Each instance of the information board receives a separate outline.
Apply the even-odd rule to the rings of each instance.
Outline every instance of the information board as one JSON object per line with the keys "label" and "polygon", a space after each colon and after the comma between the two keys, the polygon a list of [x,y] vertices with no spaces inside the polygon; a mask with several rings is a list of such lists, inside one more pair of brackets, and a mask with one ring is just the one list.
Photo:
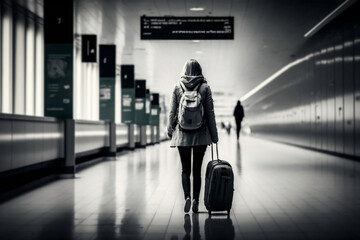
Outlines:
{"label": "information board", "polygon": [[100,79],[99,88],[99,119],[102,120],[114,122],[115,120],[115,84],[116,62],[116,45],[99,45],[99,52],[100,56],[99,61],[100,61],[99,68]]}
{"label": "information board", "polygon": [[159,95],[158,93],[154,93],[152,94],[151,95],[151,103],[150,120],[150,125],[157,126],[159,125],[160,105],[159,107]]}
{"label": "information board", "polygon": [[130,124],[134,123],[134,119],[135,117],[134,113],[135,103],[135,98],[134,77],[134,65],[121,65],[121,118],[121,122],[126,124]]}
{"label": "information board", "polygon": [[65,0],[61,2],[57,1],[44,1],[44,30],[45,42],[44,65],[44,115],[54,117],[71,119],[73,116],[73,33],[73,0]]}
{"label": "information board", "polygon": [[139,125],[145,125],[147,124],[146,107],[146,81],[144,80],[135,80],[135,123]]}
{"label": "information board", "polygon": [[150,98],[151,98],[150,94],[150,90],[148,89],[146,89],[145,107],[146,119],[146,125],[149,125],[150,118],[151,106],[151,102]]}
{"label": "information board", "polygon": [[141,40],[192,40],[196,39],[211,40],[234,40],[234,17],[152,17],[142,16],[140,20],[141,26]]}

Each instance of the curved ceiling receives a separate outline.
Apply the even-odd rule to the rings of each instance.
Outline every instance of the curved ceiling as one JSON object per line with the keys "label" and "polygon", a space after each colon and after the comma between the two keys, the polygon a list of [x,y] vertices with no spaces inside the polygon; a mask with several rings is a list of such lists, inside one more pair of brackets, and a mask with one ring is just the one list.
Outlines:
{"label": "curved ceiling", "polygon": [[[181,68],[187,59],[194,58],[198,60],[203,68],[204,74],[210,83],[215,97],[219,99],[228,99],[233,102],[232,107],[238,99],[286,64],[294,60],[294,53],[306,40],[303,36],[310,29],[344,1],[342,0],[193,0],[75,0],[76,24],[76,34],[98,34],[99,44],[117,44],[117,64],[135,64],[135,78],[147,79],[147,86],[153,91],[168,94],[175,82],[179,79]],[[235,34],[234,40],[204,40],[197,42],[186,40],[140,40],[140,19],[141,15],[156,16],[172,15],[177,16],[234,16]],[[35,5],[34,10],[39,11],[37,6],[42,5],[42,0],[25,1]],[[222,100],[214,102],[221,105],[224,112],[231,114]],[[194,12],[190,11],[190,7],[203,7],[204,11]]]}

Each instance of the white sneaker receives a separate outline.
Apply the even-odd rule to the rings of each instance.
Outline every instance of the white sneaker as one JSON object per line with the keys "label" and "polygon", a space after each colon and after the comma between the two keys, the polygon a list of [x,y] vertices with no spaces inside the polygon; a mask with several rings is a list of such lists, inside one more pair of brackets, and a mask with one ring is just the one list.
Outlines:
{"label": "white sneaker", "polygon": [[185,213],[189,212],[191,205],[191,200],[188,196],[188,198],[186,198],[185,202],[184,211]]}

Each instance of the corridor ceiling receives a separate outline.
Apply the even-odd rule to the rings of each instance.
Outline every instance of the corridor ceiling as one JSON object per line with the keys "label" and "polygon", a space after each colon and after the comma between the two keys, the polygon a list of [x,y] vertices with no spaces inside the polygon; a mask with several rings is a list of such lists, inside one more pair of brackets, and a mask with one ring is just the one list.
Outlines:
{"label": "corridor ceiling", "polygon": [[[223,96],[227,99],[238,99],[286,64],[296,59],[295,52],[306,40],[303,35],[344,1],[342,0],[102,0],[75,0],[76,24],[76,34],[97,34],[100,44],[117,44],[117,64],[135,64],[135,78],[140,79],[146,79],[148,87],[153,91],[157,91],[164,94],[169,94],[171,89],[180,76],[180,72],[185,61],[191,58],[197,59],[203,67],[203,71],[211,86],[214,96]],[[140,40],[140,19],[141,15],[154,16],[234,16],[235,40],[202,40],[198,42],[187,40]],[[26,2],[34,9],[40,9],[44,0],[32,0]],[[202,7],[205,11],[191,12],[190,7]]]}

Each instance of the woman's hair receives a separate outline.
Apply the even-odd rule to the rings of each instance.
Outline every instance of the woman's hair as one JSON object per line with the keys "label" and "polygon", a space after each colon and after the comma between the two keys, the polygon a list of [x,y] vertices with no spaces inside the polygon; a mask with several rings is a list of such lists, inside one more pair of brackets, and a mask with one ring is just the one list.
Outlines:
{"label": "woman's hair", "polygon": [[184,65],[183,70],[181,74],[183,76],[202,76],[202,69],[199,63],[194,59],[189,59],[191,60],[186,61]]}

